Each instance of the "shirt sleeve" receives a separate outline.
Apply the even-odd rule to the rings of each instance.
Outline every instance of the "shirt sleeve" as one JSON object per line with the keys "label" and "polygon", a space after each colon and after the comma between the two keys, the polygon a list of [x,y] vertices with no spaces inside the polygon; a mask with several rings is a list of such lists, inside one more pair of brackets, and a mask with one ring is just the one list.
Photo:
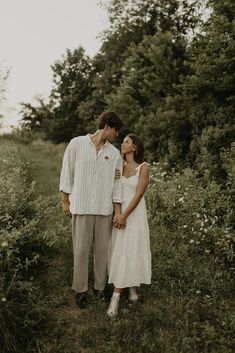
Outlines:
{"label": "shirt sleeve", "polygon": [[[122,204],[123,202],[122,187],[120,178],[116,179],[115,178],[114,183],[112,199],[113,203],[118,203]],[[119,169],[121,174],[122,174],[123,166],[123,162],[120,153],[116,163],[115,169]]]}
{"label": "shirt sleeve", "polygon": [[71,140],[66,149],[64,154],[60,178],[60,187],[59,185],[60,191],[61,191],[68,194],[71,194],[73,189],[74,181],[75,159],[76,161],[76,152],[74,140]]}

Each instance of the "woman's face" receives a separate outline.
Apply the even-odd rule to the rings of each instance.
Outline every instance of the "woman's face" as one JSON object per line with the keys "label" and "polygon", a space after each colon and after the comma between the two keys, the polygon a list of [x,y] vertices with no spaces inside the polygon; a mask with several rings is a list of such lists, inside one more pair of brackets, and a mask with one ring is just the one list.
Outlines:
{"label": "woman's face", "polygon": [[133,141],[128,135],[127,137],[125,137],[121,145],[121,150],[123,154],[127,154],[133,152],[134,152],[135,148],[135,144],[134,146]]}

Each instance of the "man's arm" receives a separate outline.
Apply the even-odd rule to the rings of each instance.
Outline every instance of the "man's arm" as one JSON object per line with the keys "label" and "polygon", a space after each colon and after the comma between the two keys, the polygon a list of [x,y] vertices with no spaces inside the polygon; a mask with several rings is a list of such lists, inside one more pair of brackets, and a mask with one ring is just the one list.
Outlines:
{"label": "man's arm", "polygon": [[63,191],[61,192],[62,196],[62,208],[65,215],[70,216],[71,216],[70,207],[69,194],[63,192]]}
{"label": "man's arm", "polygon": [[62,208],[64,212],[64,214],[69,215],[70,215],[70,209],[69,211],[70,205],[69,196],[72,192],[74,180],[75,159],[76,155],[75,157],[76,152],[74,144],[74,140],[71,140],[65,151],[64,155],[63,160],[60,179],[60,190],[62,193]]}

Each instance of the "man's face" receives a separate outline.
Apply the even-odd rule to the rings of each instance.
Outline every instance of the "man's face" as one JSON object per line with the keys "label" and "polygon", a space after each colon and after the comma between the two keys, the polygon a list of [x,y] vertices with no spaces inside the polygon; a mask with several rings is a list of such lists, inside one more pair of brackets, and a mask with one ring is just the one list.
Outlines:
{"label": "man's face", "polygon": [[112,128],[107,125],[105,128],[105,138],[111,142],[115,140],[118,136],[118,131],[114,128]]}

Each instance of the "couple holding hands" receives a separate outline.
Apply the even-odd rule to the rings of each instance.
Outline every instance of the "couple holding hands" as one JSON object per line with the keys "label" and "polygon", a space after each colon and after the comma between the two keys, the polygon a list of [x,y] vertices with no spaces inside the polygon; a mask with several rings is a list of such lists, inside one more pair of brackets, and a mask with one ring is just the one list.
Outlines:
{"label": "couple holding hands", "polygon": [[62,194],[62,207],[65,215],[70,215],[72,219],[73,254],[74,258],[72,289],[76,292],[76,303],[81,308],[87,307],[88,299],[87,295],[88,289],[88,264],[90,248],[93,242],[94,256],[94,292],[100,296],[104,295],[107,283],[114,284],[114,289],[107,312],[109,318],[117,315],[121,292],[125,288],[129,287],[129,299],[133,301],[139,300],[136,288],[143,284],[151,284],[151,255],[149,237],[149,230],[144,195],[146,189],[149,182],[149,165],[143,160],[144,146],[139,137],[134,134],[130,134],[125,137],[121,145],[121,154],[112,144],[123,124],[121,119],[114,112],[108,112],[100,114],[96,133],[73,138],[68,145],[64,154],[60,182],[60,190]]}

